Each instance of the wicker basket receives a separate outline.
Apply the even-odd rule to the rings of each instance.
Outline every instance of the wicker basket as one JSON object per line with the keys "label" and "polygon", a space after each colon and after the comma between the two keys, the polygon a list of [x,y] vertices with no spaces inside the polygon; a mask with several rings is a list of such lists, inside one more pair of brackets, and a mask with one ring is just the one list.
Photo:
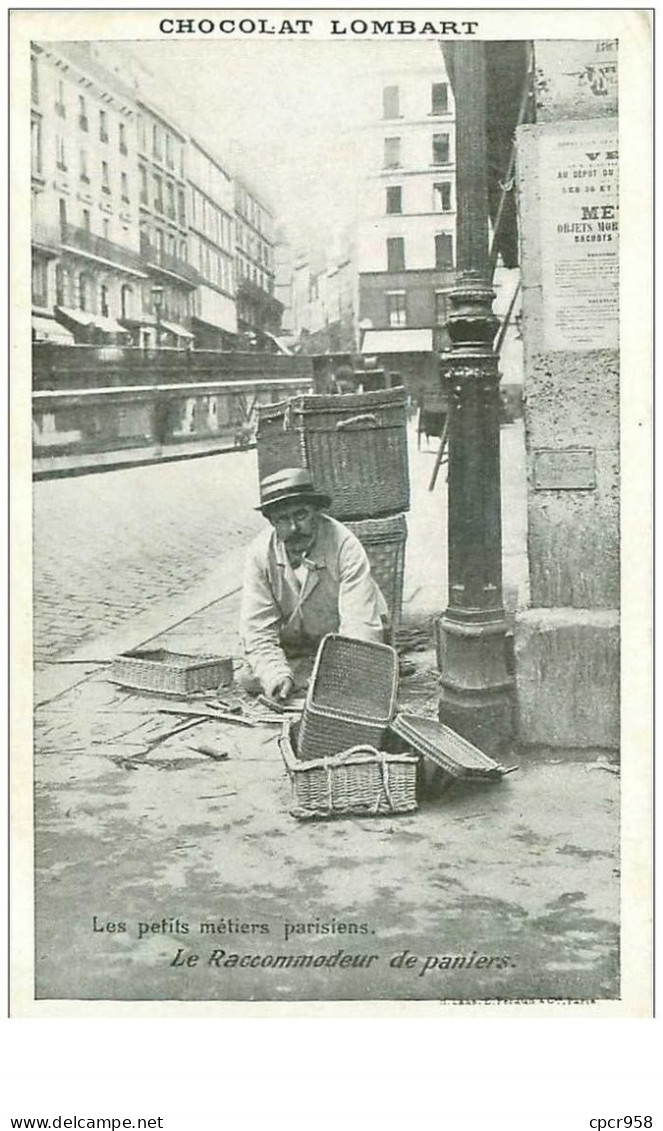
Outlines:
{"label": "wicker basket", "polygon": [[292,784],[293,796],[292,814],[300,819],[321,818],[348,815],[377,815],[411,812],[417,810],[417,778],[418,758],[410,754],[389,754],[367,746],[360,746],[339,752],[334,756],[303,762],[296,757],[291,721],[287,721],[279,740],[279,747]]}
{"label": "wicker basket", "polygon": [[398,658],[394,649],[386,645],[366,642],[330,633],[323,638],[319,648],[308,689],[298,741],[298,758],[305,760],[330,756],[360,744],[368,744],[379,749],[395,711],[398,676]]}
{"label": "wicker basket", "polygon": [[311,472],[317,487],[331,496],[330,514],[340,519],[364,518],[405,511],[409,508],[409,483],[406,417],[406,395],[403,388],[358,394],[298,396],[290,401],[258,408],[257,448],[260,479],[286,467],[306,467]]}
{"label": "wicker basket", "polygon": [[357,537],[366,551],[370,564],[372,574],[385,598],[390,611],[392,634],[398,628],[402,611],[405,553],[407,534],[407,523],[404,515],[397,515],[389,517],[376,518],[358,522],[347,522],[348,527]]}
{"label": "wicker basket", "polygon": [[129,688],[173,695],[183,695],[227,685],[232,682],[233,670],[231,658],[205,655],[195,656],[170,652],[164,649],[129,652],[116,657],[111,666],[108,679]]}
{"label": "wicker basket", "polygon": [[390,732],[406,743],[409,749],[415,750],[430,760],[452,778],[466,778],[496,781],[517,767],[507,769],[449,727],[433,719],[409,714],[398,714],[390,726]]}

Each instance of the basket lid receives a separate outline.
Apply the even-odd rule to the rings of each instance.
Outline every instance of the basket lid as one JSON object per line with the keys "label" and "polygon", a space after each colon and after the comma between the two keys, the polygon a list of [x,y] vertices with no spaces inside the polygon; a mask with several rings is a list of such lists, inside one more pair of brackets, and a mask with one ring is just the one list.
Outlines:
{"label": "basket lid", "polygon": [[493,778],[500,777],[509,771],[452,729],[434,719],[400,712],[390,725],[390,730],[453,777],[482,777]]}
{"label": "basket lid", "polygon": [[316,658],[306,699],[306,708],[345,718],[349,717],[386,725],[395,712],[398,681],[398,656],[393,647],[329,633],[321,641]]}

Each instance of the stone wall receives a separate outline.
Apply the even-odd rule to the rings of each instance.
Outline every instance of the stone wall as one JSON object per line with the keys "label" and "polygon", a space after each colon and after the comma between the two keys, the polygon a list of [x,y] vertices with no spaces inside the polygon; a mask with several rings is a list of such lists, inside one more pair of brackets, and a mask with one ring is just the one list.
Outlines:
{"label": "stone wall", "polygon": [[528,487],[528,548],[531,608],[518,614],[516,629],[516,669],[520,742],[526,744],[572,747],[617,747],[619,740],[619,373],[616,248],[618,244],[616,66],[608,63],[604,77],[597,77],[598,60],[615,59],[610,44],[547,44],[537,49],[538,123],[519,128],[517,142],[525,371],[524,384]]}

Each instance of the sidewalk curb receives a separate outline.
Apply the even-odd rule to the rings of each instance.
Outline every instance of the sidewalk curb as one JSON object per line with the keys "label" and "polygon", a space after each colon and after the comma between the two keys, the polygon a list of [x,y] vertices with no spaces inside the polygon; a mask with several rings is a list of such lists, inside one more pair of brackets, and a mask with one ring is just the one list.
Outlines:
{"label": "sidewalk curb", "polygon": [[207,607],[235,595],[240,591],[246,548],[245,546],[229,554],[221,565],[184,596],[180,595],[161,602],[158,606],[107,634],[81,645],[73,652],[34,673],[34,707],[42,706],[86,680],[102,665],[106,664],[119,654],[140,647],[199,613]]}

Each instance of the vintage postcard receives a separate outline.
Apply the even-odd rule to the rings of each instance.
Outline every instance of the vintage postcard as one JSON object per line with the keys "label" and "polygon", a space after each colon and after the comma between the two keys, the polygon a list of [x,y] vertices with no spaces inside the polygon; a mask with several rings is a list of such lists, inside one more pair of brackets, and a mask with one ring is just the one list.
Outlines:
{"label": "vintage postcard", "polygon": [[650,456],[651,440],[651,14],[645,10],[226,9],[12,12],[12,193],[13,788],[12,995],[14,1016],[336,1014],[643,1017],[651,1014]]}

